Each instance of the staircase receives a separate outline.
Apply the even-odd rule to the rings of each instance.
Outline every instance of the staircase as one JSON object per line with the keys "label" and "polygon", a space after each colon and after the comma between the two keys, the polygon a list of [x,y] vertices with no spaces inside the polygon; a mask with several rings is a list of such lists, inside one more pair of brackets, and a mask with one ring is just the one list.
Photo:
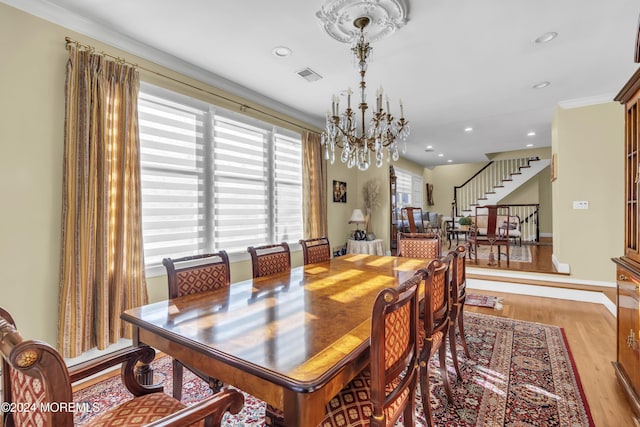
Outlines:
{"label": "staircase", "polygon": [[[497,205],[507,196],[536,175],[550,163],[550,159],[540,159],[536,157],[523,158],[493,161],[488,164],[462,185],[454,187],[454,199],[452,211],[452,215],[456,218],[463,216],[475,215],[475,207],[481,205]],[[520,222],[522,241],[539,241],[539,231],[538,222],[539,204],[512,204],[509,211],[511,216],[518,217]]]}
{"label": "staircase", "polygon": [[550,163],[550,159],[541,159],[537,157],[522,158],[492,161],[462,185],[454,187],[453,215],[456,217],[469,215],[474,213],[475,206],[482,205],[495,205],[541,171]]}

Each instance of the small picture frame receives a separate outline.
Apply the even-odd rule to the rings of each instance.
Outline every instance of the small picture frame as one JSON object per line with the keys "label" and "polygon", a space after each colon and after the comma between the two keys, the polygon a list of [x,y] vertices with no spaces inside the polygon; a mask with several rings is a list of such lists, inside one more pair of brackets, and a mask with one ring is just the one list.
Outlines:
{"label": "small picture frame", "polygon": [[347,203],[347,183],[341,181],[333,180],[333,202],[340,203]]}

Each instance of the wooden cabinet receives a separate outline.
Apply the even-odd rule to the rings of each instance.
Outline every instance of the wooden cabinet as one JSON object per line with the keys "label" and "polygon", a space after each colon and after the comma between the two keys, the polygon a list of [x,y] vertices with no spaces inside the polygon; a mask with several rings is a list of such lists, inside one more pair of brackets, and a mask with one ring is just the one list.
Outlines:
{"label": "wooden cabinet", "polygon": [[[640,202],[639,198],[640,182],[640,113],[639,109],[640,91],[640,68],[625,85],[615,99],[625,105],[625,176],[624,180],[625,190],[625,223],[624,227],[625,245],[624,256],[613,259],[617,266],[617,358],[613,363],[616,374],[629,400],[636,415],[636,422],[640,424],[640,290]],[[640,62],[640,27],[636,47],[636,62]]]}
{"label": "wooden cabinet", "polygon": [[639,152],[640,146],[640,117],[639,110],[640,88],[640,68],[621,91],[615,99],[625,105],[625,231],[625,256],[640,263],[640,218],[639,211],[640,207],[638,197],[640,185],[640,156]]}
{"label": "wooden cabinet", "polygon": [[625,371],[625,375],[629,378],[632,387],[636,390],[640,390],[640,359],[638,359],[638,352],[640,351],[639,336],[640,327],[638,306],[640,294],[638,284],[640,284],[640,277],[621,267],[618,267],[618,351],[618,356],[620,368]]}
{"label": "wooden cabinet", "polygon": [[397,195],[397,178],[393,166],[389,166],[390,198],[390,249],[391,255],[396,255],[397,251],[397,232],[398,234],[397,226],[398,222]]}
{"label": "wooden cabinet", "polygon": [[625,257],[614,259],[617,266],[617,358],[613,363],[616,374],[635,412],[637,421],[640,421],[640,401],[639,397],[640,387],[640,265]]}

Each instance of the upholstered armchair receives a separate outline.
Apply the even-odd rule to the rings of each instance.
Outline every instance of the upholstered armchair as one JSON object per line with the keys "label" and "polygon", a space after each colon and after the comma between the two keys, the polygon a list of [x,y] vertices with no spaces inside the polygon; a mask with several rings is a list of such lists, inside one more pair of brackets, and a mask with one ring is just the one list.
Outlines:
{"label": "upholstered armchair", "polygon": [[104,411],[90,420],[91,427],[128,426],[183,426],[202,425],[202,420],[208,418],[209,425],[220,426],[225,412],[238,413],[244,405],[244,397],[239,391],[226,389],[189,407],[163,392],[161,386],[143,386],[135,379],[134,368],[138,362],[150,363],[156,354],[151,347],[130,347],[100,358],[79,365],[69,370],[58,352],[46,342],[23,339],[9,313],[0,307],[0,351],[2,355],[2,401],[6,403],[35,403],[26,411],[3,412],[4,426],[70,427],[74,425],[74,410],[47,411],[47,405],[60,408],[61,403],[73,407],[72,383],[86,378],[118,364],[122,364],[121,375],[124,384],[135,397],[109,410]]}

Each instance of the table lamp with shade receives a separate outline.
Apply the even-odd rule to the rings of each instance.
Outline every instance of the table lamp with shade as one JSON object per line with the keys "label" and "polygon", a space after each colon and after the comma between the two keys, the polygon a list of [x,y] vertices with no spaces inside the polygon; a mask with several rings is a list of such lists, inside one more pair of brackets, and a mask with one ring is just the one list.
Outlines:
{"label": "table lamp with shade", "polygon": [[365,218],[363,213],[361,209],[354,209],[351,216],[350,220],[347,222],[350,224],[356,224],[358,228],[354,231],[353,235],[354,240],[366,240],[366,232],[363,230],[359,230],[359,225],[365,223]]}

